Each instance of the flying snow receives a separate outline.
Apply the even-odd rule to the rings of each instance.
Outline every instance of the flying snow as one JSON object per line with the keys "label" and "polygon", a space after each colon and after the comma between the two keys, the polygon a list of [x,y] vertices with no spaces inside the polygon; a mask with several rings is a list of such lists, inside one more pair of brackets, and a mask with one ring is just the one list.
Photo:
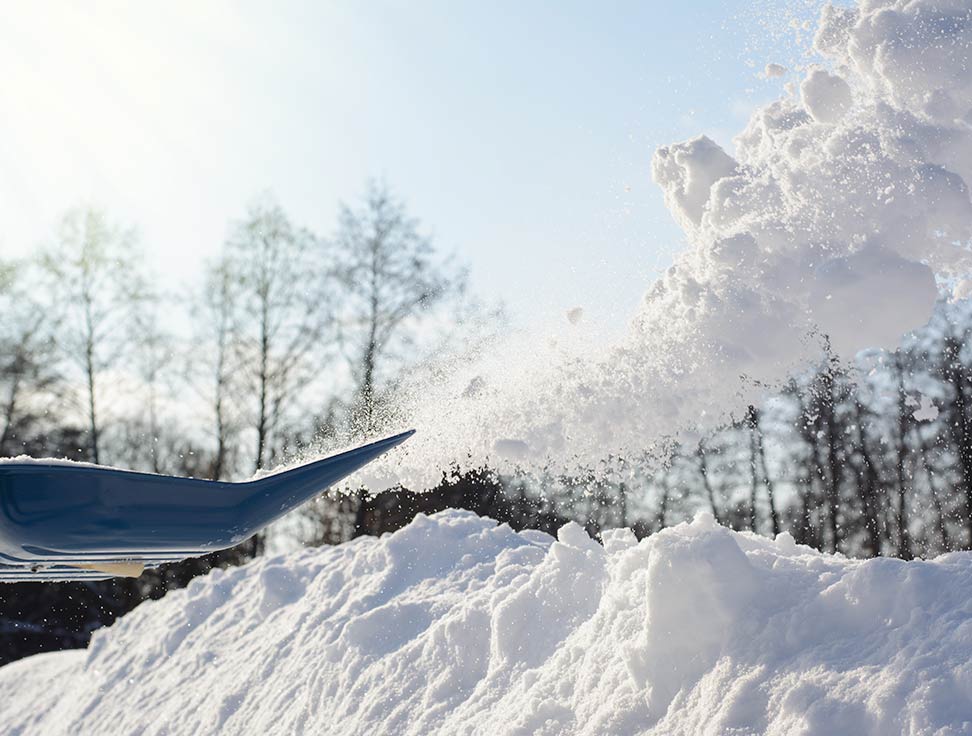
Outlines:
{"label": "flying snow", "polygon": [[[689,246],[650,289],[625,339],[605,356],[577,334],[519,335],[489,349],[479,360],[463,360],[453,375],[415,384],[402,409],[420,431],[399,469],[422,486],[424,470],[466,460],[501,464],[511,456],[521,465],[596,461],[609,453],[639,451],[658,437],[745,406],[759,396],[759,386],[771,385],[829,349],[848,360],[863,348],[895,348],[903,334],[925,325],[939,296],[968,294],[972,224],[972,76],[969,72],[972,10],[964,0],[869,0],[854,8],[829,6],[822,11],[813,46],[815,60],[779,99],[755,111],[730,152],[705,136],[657,149],[650,170]],[[516,453],[495,453],[496,441],[518,443]],[[463,393],[472,380],[481,388],[473,397]],[[783,70],[772,65],[768,77]]]}

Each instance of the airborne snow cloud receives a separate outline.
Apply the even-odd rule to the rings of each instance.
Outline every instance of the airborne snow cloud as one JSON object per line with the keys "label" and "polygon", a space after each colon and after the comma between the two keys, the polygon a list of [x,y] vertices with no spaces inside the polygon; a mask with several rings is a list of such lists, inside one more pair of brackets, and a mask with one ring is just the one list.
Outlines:
{"label": "airborne snow cloud", "polygon": [[[912,2],[863,3],[859,9],[825,8],[814,43],[821,63],[807,72],[797,91],[756,112],[737,140],[733,157],[705,137],[660,149],[653,160],[653,178],[664,190],[667,204],[688,235],[692,247],[650,294],[641,320],[648,329],[673,314],[682,316],[682,330],[758,365],[756,371],[787,363],[801,352],[799,339],[813,331],[828,335],[835,349],[848,356],[865,347],[894,348],[902,333],[925,324],[937,295],[936,282],[968,273],[972,210],[967,182],[972,172],[972,97],[968,67],[972,30],[972,9],[965,3]],[[744,328],[749,325],[765,333],[768,341]],[[774,329],[785,314],[784,335]]]}
{"label": "airborne snow cloud", "polygon": [[420,431],[403,466],[406,473],[466,458],[498,460],[491,448],[516,444],[518,463],[595,461],[610,452],[642,448],[654,438],[694,423],[711,421],[759,396],[754,386],[775,382],[822,353],[825,338],[833,350],[847,359],[863,348],[893,348],[904,333],[924,325],[940,295],[967,295],[972,231],[972,76],[969,72],[972,8],[963,0],[868,0],[853,8],[827,6],[821,14],[814,42],[815,61],[777,100],[755,111],[730,153],[705,136],[659,148],[650,169],[672,215],[685,231],[687,246],[669,270],[650,288],[625,340],[608,354],[591,351],[578,335],[516,336],[478,361],[465,361],[450,375],[416,386],[404,409]]}

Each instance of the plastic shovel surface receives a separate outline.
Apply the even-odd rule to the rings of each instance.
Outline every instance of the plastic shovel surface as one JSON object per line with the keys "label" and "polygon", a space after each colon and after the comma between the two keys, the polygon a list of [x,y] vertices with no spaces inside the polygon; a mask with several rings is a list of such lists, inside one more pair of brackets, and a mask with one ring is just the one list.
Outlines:
{"label": "plastic shovel surface", "polygon": [[323,459],[248,482],[236,483],[156,475],[96,466],[34,462],[0,462],[0,581],[90,579],[139,574],[143,568],[233,547],[409,438],[415,431],[408,431]]}

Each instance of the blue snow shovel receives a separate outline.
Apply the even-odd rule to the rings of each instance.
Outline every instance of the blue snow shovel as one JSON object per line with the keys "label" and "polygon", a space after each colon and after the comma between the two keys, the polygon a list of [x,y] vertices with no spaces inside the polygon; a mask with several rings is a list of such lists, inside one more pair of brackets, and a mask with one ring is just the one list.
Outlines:
{"label": "blue snow shovel", "polygon": [[319,461],[249,482],[235,483],[155,475],[93,466],[28,462],[0,463],[0,582],[86,580],[139,575],[144,568],[233,547],[413,435],[411,430]]}

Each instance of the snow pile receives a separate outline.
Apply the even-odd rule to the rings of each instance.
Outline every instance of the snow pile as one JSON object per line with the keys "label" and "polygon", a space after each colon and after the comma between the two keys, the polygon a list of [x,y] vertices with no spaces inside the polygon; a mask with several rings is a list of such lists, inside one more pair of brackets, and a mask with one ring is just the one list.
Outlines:
{"label": "snow pile", "polygon": [[[687,248],[649,292],[627,339],[606,357],[582,339],[583,325],[565,325],[561,334],[495,346],[491,355],[417,387],[403,412],[421,431],[412,444],[413,468],[442,467],[473,452],[472,462],[503,459],[540,466],[549,460],[597,462],[608,452],[642,450],[649,441],[693,422],[714,420],[713,411],[734,410],[759,397],[755,386],[774,383],[822,352],[825,334],[832,348],[847,359],[863,348],[894,348],[903,334],[927,322],[940,291],[967,296],[972,287],[963,281],[972,270],[972,201],[968,190],[972,175],[972,8],[966,0],[864,0],[855,8],[827,6],[820,17],[812,54],[815,63],[786,85],[781,98],[755,112],[730,153],[706,136],[660,148],[654,155],[651,172],[672,214],[685,231]],[[770,64],[763,76],[774,78],[786,75],[782,66]]]}
{"label": "snow pile", "polygon": [[785,534],[773,541],[728,531],[704,516],[638,543],[626,530],[607,533],[603,549],[574,524],[561,529],[558,541],[538,532],[517,533],[468,512],[452,511],[418,519],[394,535],[258,561],[244,568],[218,571],[159,601],[144,604],[110,628],[97,632],[88,650],[41,655],[0,668],[0,720],[6,733],[190,734],[223,733],[703,734],[960,734],[972,730],[972,555],[957,552],[931,562],[851,561],[799,547]]}

